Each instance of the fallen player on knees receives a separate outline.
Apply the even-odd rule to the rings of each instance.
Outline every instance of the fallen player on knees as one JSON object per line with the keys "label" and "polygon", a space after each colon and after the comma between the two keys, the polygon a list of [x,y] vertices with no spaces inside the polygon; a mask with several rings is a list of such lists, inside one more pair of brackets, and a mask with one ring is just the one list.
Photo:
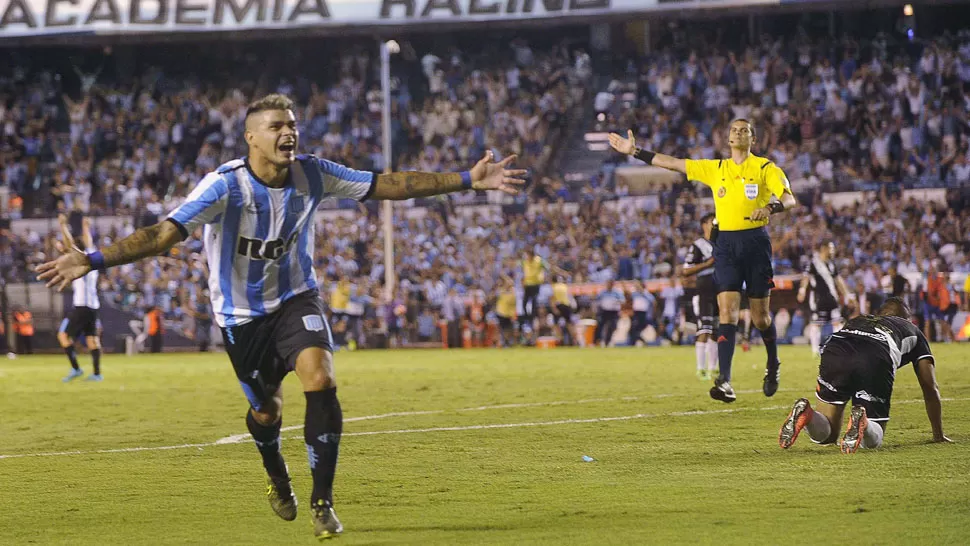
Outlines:
{"label": "fallen player on knees", "polygon": [[893,385],[897,369],[911,363],[922,391],[927,414],[932,428],[934,442],[951,442],[943,433],[941,400],[935,376],[935,361],[926,338],[910,320],[911,312],[902,300],[894,297],[889,299],[875,315],[862,315],[849,321],[842,330],[831,336],[822,349],[816,392],[818,401],[815,407],[805,397],[796,401],[779,433],[779,445],[786,450],[793,445],[802,429],[806,429],[813,442],[824,444],[836,443],[840,431],[844,409],[851,399],[852,406],[848,427],[839,444],[842,453],[854,453],[861,447],[871,449],[881,447],[888,422]]}

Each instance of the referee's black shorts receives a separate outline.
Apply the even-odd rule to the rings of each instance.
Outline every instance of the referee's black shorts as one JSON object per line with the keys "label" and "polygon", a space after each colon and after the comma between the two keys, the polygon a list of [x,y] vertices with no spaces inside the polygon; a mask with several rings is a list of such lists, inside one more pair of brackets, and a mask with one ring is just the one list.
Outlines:
{"label": "referee's black shorts", "polygon": [[331,329],[324,315],[324,306],[316,291],[308,291],[293,297],[282,304],[281,308],[272,314],[260,317],[241,325],[221,329],[225,347],[237,377],[252,408],[258,411],[278,389],[287,373],[294,370],[297,356],[304,349],[315,346],[332,352],[333,344]]}
{"label": "referee's black shorts", "polygon": [[773,278],[772,253],[771,243],[767,232],[763,227],[754,229],[737,231],[720,231],[714,246],[715,283],[718,292],[740,292],[745,284],[747,293],[751,298],[766,298],[774,287]]}

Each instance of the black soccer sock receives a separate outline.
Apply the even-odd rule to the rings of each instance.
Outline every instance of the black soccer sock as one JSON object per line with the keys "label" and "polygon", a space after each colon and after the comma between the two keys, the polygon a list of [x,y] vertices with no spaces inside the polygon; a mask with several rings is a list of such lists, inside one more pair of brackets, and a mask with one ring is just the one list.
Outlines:
{"label": "black soccer sock", "polygon": [[717,338],[718,351],[719,377],[725,381],[730,381],[733,355],[735,350],[737,331],[737,326],[732,324],[720,324],[718,330],[718,340]]}
{"label": "black soccer sock", "polygon": [[773,369],[777,367],[778,360],[777,351],[777,333],[774,321],[765,329],[761,331],[761,336],[765,346],[767,354],[768,369]]}
{"label": "black soccer sock", "polygon": [[253,438],[257,448],[262,457],[264,467],[271,478],[288,478],[286,467],[280,451],[280,434],[282,419],[269,426],[265,426],[256,421],[251,411],[247,411],[246,421],[248,429]]}
{"label": "black soccer sock", "polygon": [[313,507],[326,503],[332,504],[332,491],[342,429],[342,411],[336,395],[336,387],[324,390],[304,392],[307,401],[304,433],[313,483],[311,502]]}
{"label": "black soccer sock", "polygon": [[74,346],[64,347],[64,350],[70,362],[71,366],[75,371],[80,369],[77,361],[76,352]]}
{"label": "black soccer sock", "polygon": [[93,363],[94,373],[96,375],[100,375],[101,371],[100,370],[100,365],[101,349],[92,349],[91,354]]}

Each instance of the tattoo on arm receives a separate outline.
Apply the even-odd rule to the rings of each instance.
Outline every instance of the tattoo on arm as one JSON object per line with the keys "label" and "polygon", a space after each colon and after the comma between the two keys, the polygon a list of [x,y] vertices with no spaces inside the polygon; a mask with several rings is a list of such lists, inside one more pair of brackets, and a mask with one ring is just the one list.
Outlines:
{"label": "tattoo on arm", "polygon": [[401,172],[377,175],[376,185],[372,198],[380,200],[403,200],[420,197],[426,197],[463,190],[460,173]]}
{"label": "tattoo on arm", "polygon": [[154,225],[139,229],[127,237],[107,247],[102,250],[106,267],[114,266],[133,262],[149,256],[159,255],[170,249],[183,239],[176,225],[166,220]]}

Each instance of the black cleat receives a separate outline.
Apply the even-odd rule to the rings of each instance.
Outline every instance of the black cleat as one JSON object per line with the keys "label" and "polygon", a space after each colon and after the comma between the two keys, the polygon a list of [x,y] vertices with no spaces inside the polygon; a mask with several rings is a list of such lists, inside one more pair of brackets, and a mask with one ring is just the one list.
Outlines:
{"label": "black cleat", "polygon": [[736,394],[728,381],[722,380],[720,377],[715,380],[715,384],[709,391],[711,398],[717,400],[727,403],[733,403],[736,399]]}
{"label": "black cleat", "polygon": [[311,507],[311,514],[314,524],[314,532],[316,537],[321,541],[339,536],[343,531],[343,527],[334,510],[331,503],[319,499],[316,504]]}
{"label": "black cleat", "polygon": [[298,502],[296,497],[292,490],[289,479],[276,479],[270,478],[268,481],[267,494],[270,505],[274,512],[281,518],[286,521],[292,521],[296,519]]}
{"label": "black cleat", "polygon": [[767,367],[763,381],[763,392],[766,397],[772,397],[778,390],[780,374],[780,362],[777,362],[772,366]]}

